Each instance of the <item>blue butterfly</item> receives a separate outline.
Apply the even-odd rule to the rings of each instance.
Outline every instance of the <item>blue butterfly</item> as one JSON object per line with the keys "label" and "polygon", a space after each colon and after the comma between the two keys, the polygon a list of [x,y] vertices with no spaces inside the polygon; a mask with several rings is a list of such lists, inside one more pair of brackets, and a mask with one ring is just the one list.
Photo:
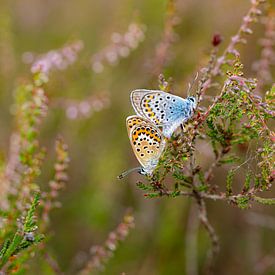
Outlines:
{"label": "blue butterfly", "polygon": [[193,97],[188,97],[185,99],[162,91],[156,90],[137,89],[131,92],[131,96],[130,97],[132,105],[136,113],[140,116],[148,119],[156,125],[162,127],[162,132],[165,137],[170,138],[173,133],[180,125],[184,123],[191,118],[197,105],[197,100]]}

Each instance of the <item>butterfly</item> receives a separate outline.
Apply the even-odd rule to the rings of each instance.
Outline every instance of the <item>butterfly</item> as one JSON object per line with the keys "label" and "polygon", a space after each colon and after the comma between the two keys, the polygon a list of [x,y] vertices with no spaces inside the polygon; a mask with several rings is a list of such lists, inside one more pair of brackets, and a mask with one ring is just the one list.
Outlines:
{"label": "butterfly", "polygon": [[174,131],[182,124],[192,117],[197,104],[196,99],[190,96],[185,99],[162,91],[156,90],[137,89],[137,90],[132,91],[130,97],[132,105],[136,113],[140,116],[148,119],[156,125],[162,127],[162,132],[165,137],[170,138]]}
{"label": "butterfly", "polygon": [[165,138],[159,129],[149,120],[145,118],[134,115],[126,118],[126,124],[128,135],[132,148],[137,159],[142,167],[135,168],[125,172],[121,174],[118,178],[121,179],[130,172],[134,170],[138,170],[140,174],[151,175],[155,169],[158,163],[160,157],[165,147]]}

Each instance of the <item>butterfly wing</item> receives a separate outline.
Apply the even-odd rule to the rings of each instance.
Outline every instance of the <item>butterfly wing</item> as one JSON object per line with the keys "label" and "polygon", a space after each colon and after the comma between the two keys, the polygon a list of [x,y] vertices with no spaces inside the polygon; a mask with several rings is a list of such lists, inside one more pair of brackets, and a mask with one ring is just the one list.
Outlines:
{"label": "butterfly wing", "polygon": [[169,138],[178,126],[192,116],[193,110],[189,101],[180,97],[161,91],[155,90],[143,90],[141,89],[132,91],[131,96],[131,101],[134,108],[137,114],[148,119],[157,125],[163,127],[163,135]]}
{"label": "butterfly wing", "polygon": [[165,140],[162,134],[159,129],[155,126],[148,120],[144,118],[137,116],[131,116],[126,118],[126,123],[127,129],[130,142],[136,157],[142,166],[146,173],[151,174],[156,167],[158,163],[160,157],[165,147]]}

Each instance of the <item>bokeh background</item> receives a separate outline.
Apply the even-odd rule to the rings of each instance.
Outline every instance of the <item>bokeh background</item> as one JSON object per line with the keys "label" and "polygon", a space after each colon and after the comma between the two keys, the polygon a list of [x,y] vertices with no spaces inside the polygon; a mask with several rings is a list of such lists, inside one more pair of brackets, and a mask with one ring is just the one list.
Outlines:
{"label": "bokeh background", "polygon": [[[62,208],[52,211],[51,220],[50,239],[47,245],[49,253],[57,260],[62,270],[69,274],[78,269],[89,257],[89,251],[92,246],[103,243],[109,232],[115,228],[128,208],[132,208],[136,225],[105,267],[103,274],[184,274],[190,269],[190,244],[197,236],[197,245],[195,250],[198,272],[202,270],[210,243],[207,234],[198,224],[196,212],[190,199],[181,197],[173,199],[146,199],[134,184],[138,180],[144,180],[140,175],[132,174],[120,182],[115,178],[123,171],[138,165],[130,147],[125,126],[125,118],[133,113],[129,98],[130,91],[137,88],[157,89],[158,78],[155,68],[158,64],[157,52],[162,42],[167,13],[167,1],[161,0],[103,0],[99,1],[83,0],[76,1],[68,0],[16,0],[12,1],[0,0],[0,147],[2,158],[6,158],[10,135],[14,127],[13,116],[14,91],[18,82],[31,76],[30,63],[36,57],[53,49],[59,49],[76,40],[84,45],[74,63],[63,69],[57,69],[50,73],[46,89],[50,102],[49,112],[41,127],[41,144],[47,148],[47,156],[39,182],[43,190],[53,175],[54,141],[60,133],[68,144],[71,161],[69,171],[70,180],[60,197]],[[174,29],[173,40],[165,54],[165,63],[161,71],[167,77],[173,77],[177,94],[185,98],[188,85],[200,67],[208,61],[213,33],[219,33],[223,36],[222,49],[239,28],[242,18],[250,7],[250,1],[228,0],[220,1],[178,0],[174,17],[177,23]],[[209,211],[209,218],[220,237],[221,251],[217,260],[217,274],[275,274],[271,267],[264,271],[260,268],[263,261],[274,260],[275,226],[274,208],[254,206],[252,210],[241,210],[222,202],[208,202],[207,206]],[[248,46],[241,46],[241,57],[247,76],[254,77],[253,62],[260,58],[260,47],[257,42],[263,35],[264,27],[261,23],[254,26],[254,34],[248,38]],[[131,47],[114,57],[112,45],[127,31],[135,42]],[[41,259],[35,257],[30,265],[30,274],[51,274],[49,269]],[[221,185],[224,181],[224,171],[219,169],[214,183]],[[108,59],[98,63],[101,53],[110,53]],[[136,27],[140,28],[136,41],[131,36]],[[208,155],[202,161],[207,166]]]}

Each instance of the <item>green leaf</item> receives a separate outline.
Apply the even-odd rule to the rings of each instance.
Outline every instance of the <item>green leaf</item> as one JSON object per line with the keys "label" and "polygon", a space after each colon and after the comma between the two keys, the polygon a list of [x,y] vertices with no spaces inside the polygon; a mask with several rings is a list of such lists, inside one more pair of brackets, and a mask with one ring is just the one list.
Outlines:
{"label": "green leaf", "polygon": [[242,196],[237,198],[237,203],[238,207],[242,209],[246,209],[250,207],[249,202],[249,197],[247,196]]}
{"label": "green leaf", "polygon": [[177,172],[179,171],[173,173],[173,177],[178,180],[185,181],[183,182],[187,183],[191,184],[192,182],[192,177],[184,175],[182,172]]}
{"label": "green leaf", "polygon": [[232,195],[233,191],[232,193],[232,187],[233,179],[235,172],[235,171],[236,170],[232,169],[228,172],[226,180],[226,195],[228,196]]}
{"label": "green leaf", "polygon": [[153,191],[154,189],[151,185],[145,184],[141,182],[137,182],[136,184],[138,188],[144,191]]}
{"label": "green leaf", "polygon": [[6,264],[9,259],[14,253],[20,244],[23,239],[23,233],[21,232],[16,232],[9,246],[6,250],[2,257],[0,264],[0,269]]}
{"label": "green leaf", "polygon": [[255,196],[254,195],[254,200],[259,203],[266,205],[275,205],[275,198],[263,198]]}
{"label": "green leaf", "polygon": [[39,193],[36,193],[34,197],[33,201],[30,208],[27,213],[24,224],[24,229],[23,227],[24,232],[31,232],[35,230],[36,228],[36,223],[34,219],[35,213],[35,211],[39,203],[40,195]]}
{"label": "green leaf", "polygon": [[218,162],[221,164],[230,164],[238,162],[240,159],[240,158],[235,155],[229,155],[231,156],[224,157]]}

